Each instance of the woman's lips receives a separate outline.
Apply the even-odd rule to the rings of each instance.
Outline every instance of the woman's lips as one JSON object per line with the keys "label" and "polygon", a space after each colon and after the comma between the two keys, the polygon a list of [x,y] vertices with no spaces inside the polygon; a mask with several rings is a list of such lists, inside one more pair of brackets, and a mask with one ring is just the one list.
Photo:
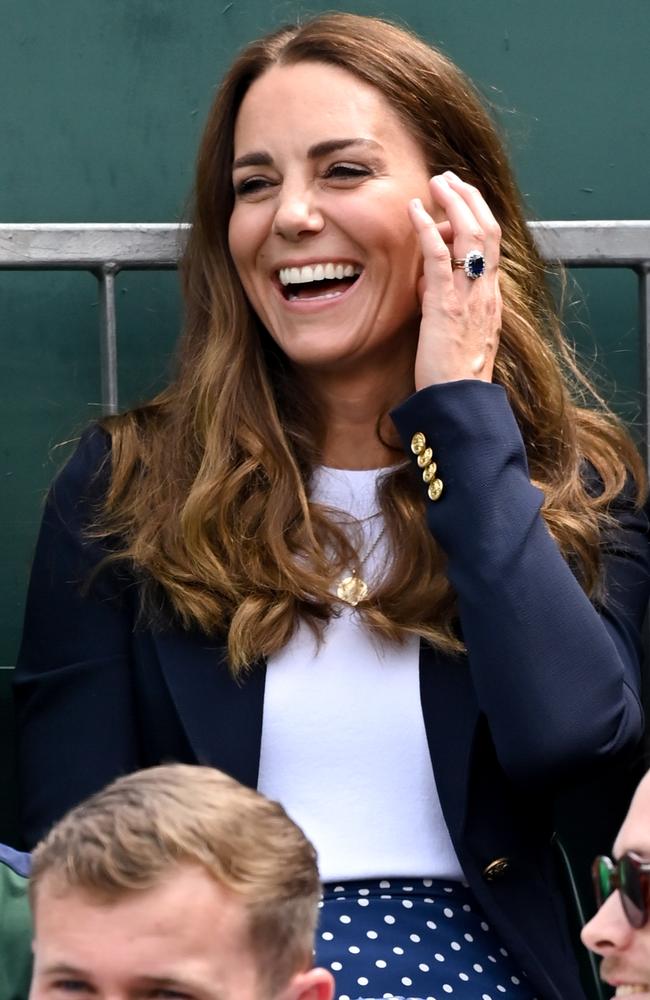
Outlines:
{"label": "woman's lips", "polygon": [[309,282],[282,284],[274,282],[276,288],[284,303],[289,309],[301,311],[312,311],[323,307],[327,307],[337,304],[347,299],[363,279],[363,271],[342,278],[314,280]]}

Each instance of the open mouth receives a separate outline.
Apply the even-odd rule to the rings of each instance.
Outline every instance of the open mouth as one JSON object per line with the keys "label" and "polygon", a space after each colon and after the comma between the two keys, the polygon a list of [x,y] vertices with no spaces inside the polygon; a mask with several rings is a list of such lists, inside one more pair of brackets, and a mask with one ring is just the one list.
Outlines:
{"label": "open mouth", "polygon": [[316,299],[334,299],[344,294],[358,279],[362,271],[360,266],[348,263],[332,262],[326,262],[300,267],[284,267],[279,270],[278,277],[284,298],[289,301]]}

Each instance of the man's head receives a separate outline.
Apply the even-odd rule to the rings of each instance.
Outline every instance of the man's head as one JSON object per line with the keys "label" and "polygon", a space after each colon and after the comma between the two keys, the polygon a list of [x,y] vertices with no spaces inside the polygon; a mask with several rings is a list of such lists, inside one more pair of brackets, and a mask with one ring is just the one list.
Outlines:
{"label": "man's head", "polygon": [[312,968],[313,944],[320,888],[314,848],[281,807],[212,768],[175,765],[154,768],[123,777],[70,812],[35,849],[30,890],[35,926],[35,965],[30,1000],[102,999],[139,1000],[144,996],[181,997],[185,1000],[331,1000],[334,982],[326,970]]}
{"label": "man's head", "polygon": [[[613,851],[614,861],[617,866],[610,871],[606,859],[601,862],[601,880],[603,884],[600,893],[605,898],[597,913],[582,931],[582,942],[593,951],[602,956],[601,978],[617,988],[617,996],[627,996],[631,1000],[650,1000],[650,922],[647,918],[650,901],[648,893],[650,863],[646,873],[644,862],[650,862],[650,771],[638,786],[625,820],[616,839]],[[622,889],[612,891],[619,883]]]}

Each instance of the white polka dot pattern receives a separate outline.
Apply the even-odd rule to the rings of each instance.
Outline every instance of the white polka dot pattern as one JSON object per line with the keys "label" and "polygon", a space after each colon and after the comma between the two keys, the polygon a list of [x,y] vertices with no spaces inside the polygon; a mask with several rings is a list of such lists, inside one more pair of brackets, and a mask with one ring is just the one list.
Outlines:
{"label": "white polka dot pattern", "polygon": [[336,1000],[440,1000],[447,996],[454,1000],[536,1000],[524,974],[512,961],[485,919],[467,886],[434,880],[408,878],[344,883],[326,886],[317,939],[316,963],[332,970],[336,976]]}

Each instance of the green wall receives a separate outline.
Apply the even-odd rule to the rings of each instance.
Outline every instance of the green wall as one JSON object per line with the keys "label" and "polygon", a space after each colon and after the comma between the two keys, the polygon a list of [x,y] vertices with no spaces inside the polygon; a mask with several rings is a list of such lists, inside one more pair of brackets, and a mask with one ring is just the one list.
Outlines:
{"label": "green wall", "polygon": [[[479,84],[502,123],[532,218],[642,218],[650,216],[649,176],[650,146],[647,75],[650,28],[650,0],[491,0],[433,0],[389,6],[371,2],[316,4],[231,0],[0,0],[0,222],[174,221],[181,215],[191,179],[194,150],[215,85],[233,52],[248,39],[297,16],[334,8],[400,19],[446,50]],[[91,276],[61,272],[36,274],[0,272],[1,387],[0,523],[2,530],[0,573],[0,665],[12,665],[16,654],[28,568],[44,491],[67,451],[60,446],[98,413],[97,291]],[[128,274],[119,277],[120,369],[124,404],[145,396],[164,378],[178,326],[178,304],[174,274]],[[588,357],[595,354],[618,384],[617,406],[632,417],[638,402],[637,330],[634,275],[584,272],[579,276],[589,306],[576,309],[573,326]],[[0,839],[7,825],[0,803]]]}

